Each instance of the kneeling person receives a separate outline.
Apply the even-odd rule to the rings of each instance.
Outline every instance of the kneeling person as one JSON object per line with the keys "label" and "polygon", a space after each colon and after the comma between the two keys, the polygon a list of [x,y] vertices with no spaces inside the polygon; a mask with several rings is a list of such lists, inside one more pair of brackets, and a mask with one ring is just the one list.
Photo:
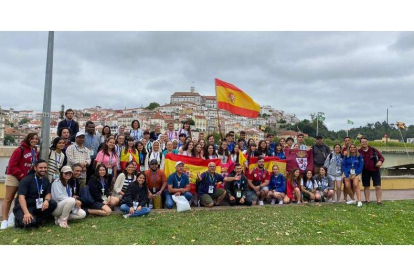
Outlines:
{"label": "kneeling person", "polygon": [[251,202],[246,201],[247,185],[248,181],[246,177],[242,172],[242,166],[236,162],[234,172],[228,176],[223,179],[226,183],[225,187],[227,196],[228,202],[230,206],[239,205],[246,205],[250,206]]}
{"label": "kneeling person", "polygon": [[[215,205],[219,205],[226,195],[226,191],[222,188],[216,189],[216,185],[223,182],[224,178],[223,176],[215,172],[216,166],[214,162],[210,162],[208,165],[208,171],[201,174],[199,172],[197,175],[197,192],[200,198],[201,205],[208,207],[212,207]],[[216,201],[214,204],[214,200]]]}
{"label": "kneeling person", "polygon": [[47,176],[47,162],[44,160],[38,160],[35,164],[35,173],[27,176],[21,180],[18,190],[18,197],[15,201],[15,206],[13,210],[15,217],[15,226],[21,228],[36,227],[40,225],[43,220],[50,216],[57,206],[57,202],[51,199],[51,185]]}

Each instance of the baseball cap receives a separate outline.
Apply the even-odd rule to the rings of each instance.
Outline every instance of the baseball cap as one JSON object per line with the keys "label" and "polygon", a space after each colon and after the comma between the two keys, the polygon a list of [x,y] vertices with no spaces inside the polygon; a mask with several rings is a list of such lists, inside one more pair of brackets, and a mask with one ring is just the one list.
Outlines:
{"label": "baseball cap", "polygon": [[79,131],[78,133],[77,131],[76,137],[83,136],[85,136],[85,133],[83,131]]}
{"label": "baseball cap", "polygon": [[176,167],[179,165],[183,164],[184,166],[184,162],[180,161],[179,161],[175,164],[175,168]]}
{"label": "baseball cap", "polygon": [[62,173],[71,172],[73,172],[70,166],[64,166],[61,170]]}
{"label": "baseball cap", "polygon": [[157,159],[152,159],[149,164],[151,165],[154,164],[158,164],[158,163]]}

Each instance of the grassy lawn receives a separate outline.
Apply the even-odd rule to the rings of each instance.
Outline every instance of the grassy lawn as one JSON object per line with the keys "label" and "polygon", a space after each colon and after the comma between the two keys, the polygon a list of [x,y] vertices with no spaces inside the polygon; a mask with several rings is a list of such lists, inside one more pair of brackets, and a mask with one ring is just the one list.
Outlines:
{"label": "grassy lawn", "polygon": [[226,244],[230,245],[243,244],[263,245],[268,244],[295,244],[299,245],[314,244],[318,245],[379,244],[414,244],[414,228],[412,227],[414,218],[414,201],[390,201],[379,207],[374,203],[358,208],[354,205],[338,204],[275,206],[267,205],[263,207],[218,210],[214,211],[200,210],[183,213],[171,212],[153,212],[148,217],[124,219],[118,214],[107,217],[90,217],[82,221],[70,221],[71,229],[63,229],[50,222],[41,228],[33,230],[8,229],[0,232],[0,244],[29,244],[60,244],[64,245],[93,244],[161,245],[170,244],[191,245]]}

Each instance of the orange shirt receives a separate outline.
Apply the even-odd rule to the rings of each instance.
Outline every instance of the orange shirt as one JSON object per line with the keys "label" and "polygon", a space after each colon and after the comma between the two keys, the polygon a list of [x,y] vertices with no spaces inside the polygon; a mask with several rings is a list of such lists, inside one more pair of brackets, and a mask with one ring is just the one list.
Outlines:
{"label": "orange shirt", "polygon": [[147,186],[150,191],[153,192],[153,190],[154,186],[157,190],[161,189],[162,185],[167,182],[167,178],[163,170],[159,169],[154,173],[153,172],[151,169],[149,169],[145,171],[146,181]]}

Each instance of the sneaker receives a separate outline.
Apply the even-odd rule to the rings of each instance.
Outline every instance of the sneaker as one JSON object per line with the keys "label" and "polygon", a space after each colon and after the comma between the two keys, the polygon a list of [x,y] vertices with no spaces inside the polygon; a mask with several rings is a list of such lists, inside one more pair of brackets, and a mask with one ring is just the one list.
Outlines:
{"label": "sneaker", "polygon": [[299,201],[297,201],[296,204],[301,204],[301,202]]}
{"label": "sneaker", "polygon": [[365,201],[365,204],[369,204],[371,202],[369,201]]}
{"label": "sneaker", "polygon": [[265,204],[264,203],[263,201],[259,201],[259,205],[261,206]]}
{"label": "sneaker", "polygon": [[382,205],[382,202],[377,202],[377,204],[378,206]]}
{"label": "sneaker", "polygon": [[149,205],[149,209],[153,209],[153,204],[150,203]]}
{"label": "sneaker", "polygon": [[[348,205],[353,204],[357,203],[356,202],[355,200],[350,200],[346,202]],[[362,203],[361,202],[361,204],[362,204]]]}
{"label": "sneaker", "polygon": [[270,204],[273,205],[275,205],[275,199],[272,199]]}
{"label": "sneaker", "polygon": [[1,223],[0,231],[1,230],[7,229],[8,225],[8,220],[3,220]]}
{"label": "sneaker", "polygon": [[8,222],[8,228],[16,226],[15,225],[15,217],[14,213],[10,213],[9,215]]}
{"label": "sneaker", "polygon": [[65,228],[70,228],[67,223],[67,220],[65,219],[61,219],[63,220],[58,219],[59,225],[60,227]]}
{"label": "sneaker", "polygon": [[128,214],[125,214],[123,215],[124,219],[128,219],[130,216],[129,212]]}
{"label": "sneaker", "polygon": [[55,217],[55,225],[59,225],[59,221],[57,217]]}
{"label": "sneaker", "polygon": [[279,201],[278,205],[279,203],[279,205],[283,205],[283,201],[281,201],[283,200]]}
{"label": "sneaker", "polygon": [[360,200],[357,205],[357,207],[362,207],[362,202]]}

